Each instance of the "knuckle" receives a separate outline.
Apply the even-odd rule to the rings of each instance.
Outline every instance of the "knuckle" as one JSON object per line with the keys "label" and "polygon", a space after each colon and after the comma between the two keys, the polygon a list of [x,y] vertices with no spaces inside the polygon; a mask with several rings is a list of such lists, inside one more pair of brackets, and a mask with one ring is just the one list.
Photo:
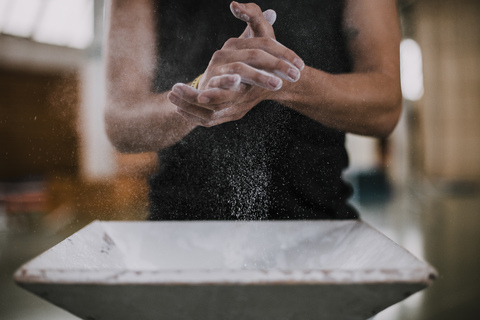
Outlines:
{"label": "knuckle", "polygon": [[272,44],[272,39],[271,39],[267,37],[258,37],[254,40],[257,41],[261,47],[267,47]]}
{"label": "knuckle", "polygon": [[243,63],[239,62],[235,62],[231,64],[230,65],[228,69],[228,73],[234,74],[236,73],[240,73],[243,69]]}
{"label": "knuckle", "polygon": [[259,51],[254,49],[250,49],[246,50],[247,57],[246,58],[248,62],[252,62],[257,61],[260,55]]}
{"label": "knuckle", "polygon": [[274,63],[274,68],[277,70],[288,70],[289,66],[288,64],[280,59],[276,59],[276,61]]}
{"label": "knuckle", "polygon": [[206,89],[208,89],[218,87],[219,84],[218,79],[211,78],[213,79],[210,79],[206,87]]}
{"label": "knuckle", "polygon": [[225,53],[221,50],[217,50],[213,53],[212,58],[213,61],[221,60],[223,58],[224,54]]}
{"label": "knuckle", "polygon": [[291,50],[287,48],[286,48],[284,52],[283,51],[283,55],[287,60],[288,61],[293,62],[297,57],[297,55]]}
{"label": "knuckle", "polygon": [[205,120],[203,121],[210,122],[213,120],[212,114],[208,113],[209,114],[205,114],[202,118]]}
{"label": "knuckle", "polygon": [[261,8],[255,3],[251,3],[247,4],[254,13],[259,14],[259,13],[262,14]]}
{"label": "knuckle", "polygon": [[274,44],[274,40],[272,38],[268,37],[262,37],[261,39],[265,45],[270,45]]}
{"label": "knuckle", "polygon": [[236,38],[230,38],[225,42],[223,47],[226,48],[236,47],[236,45],[238,41],[238,39]]}
{"label": "knuckle", "polygon": [[220,76],[215,76],[210,79],[208,83],[208,88],[216,88],[220,86],[222,82],[222,77]]}

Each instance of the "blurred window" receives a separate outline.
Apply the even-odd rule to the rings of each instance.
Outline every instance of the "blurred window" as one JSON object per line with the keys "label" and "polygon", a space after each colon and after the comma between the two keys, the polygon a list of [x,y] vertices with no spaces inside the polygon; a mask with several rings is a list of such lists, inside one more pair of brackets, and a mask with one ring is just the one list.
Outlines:
{"label": "blurred window", "polygon": [[423,79],[423,71],[422,54],[421,49],[417,42],[411,39],[405,39],[401,43],[400,48],[401,78],[402,93],[404,98],[411,101],[417,101],[422,97],[424,92]]}
{"label": "blurred window", "polygon": [[0,33],[13,35],[30,39],[35,41],[57,45],[83,49],[89,46],[93,38],[93,0],[0,0]]}

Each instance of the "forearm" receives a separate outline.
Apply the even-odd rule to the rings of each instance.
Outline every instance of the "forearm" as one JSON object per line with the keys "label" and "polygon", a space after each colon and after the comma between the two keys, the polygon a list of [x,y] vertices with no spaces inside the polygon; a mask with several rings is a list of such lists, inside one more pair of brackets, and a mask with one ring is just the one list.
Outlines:
{"label": "forearm", "polygon": [[[180,92],[174,92],[178,98],[199,107],[195,115],[204,119],[208,125],[215,125],[219,123],[216,116],[225,104],[220,102],[227,101],[226,105],[246,106],[241,116],[250,110],[250,101],[265,100],[275,100],[329,127],[344,131],[363,135],[383,137],[391,133],[397,123],[401,110],[401,100],[399,66],[399,53],[400,31],[395,0],[346,0],[342,29],[345,39],[345,45],[349,52],[352,60],[352,72],[347,74],[329,74],[320,70],[307,67],[302,71],[299,79],[295,77],[294,81],[283,81],[283,87],[261,91],[257,83],[251,90],[245,93],[245,103],[241,100],[223,99],[222,94],[208,93],[201,93],[197,98],[207,98],[204,106],[199,100],[190,99]],[[268,56],[264,59],[252,60],[251,57],[242,61],[268,73],[278,75],[277,69],[270,67],[275,59]],[[265,40],[274,35],[272,30],[265,34],[263,48],[268,52],[274,52],[275,45]],[[232,73],[230,66],[221,72]],[[289,60],[294,66],[296,61],[292,56]],[[240,118],[236,116],[226,119],[230,121]],[[297,71],[303,70],[299,65]],[[237,49],[246,47],[239,45]],[[288,80],[288,76],[282,79]]]}
{"label": "forearm", "polygon": [[332,75],[306,66],[298,83],[287,83],[282,89],[274,93],[273,99],[329,127],[348,132],[371,136],[386,136],[392,131],[396,124],[401,110],[401,95],[398,77],[381,72],[355,73]]}
{"label": "forearm", "polygon": [[343,30],[347,47],[351,56],[353,65],[352,73],[344,74],[330,74],[311,68],[305,68],[298,82],[293,84],[288,83],[272,98],[306,115],[327,126],[344,131],[364,135],[383,137],[391,133],[397,123],[401,110],[401,99],[399,63],[399,45],[401,36],[395,0],[346,0],[343,24]]}
{"label": "forearm", "polygon": [[157,63],[155,19],[154,14],[155,10],[152,0],[111,0],[107,4],[107,14],[106,65],[106,80],[107,103],[105,117],[107,133],[113,145],[121,152],[139,152],[156,151],[175,143],[195,127],[182,118],[176,111],[176,107],[168,101],[166,93],[160,94],[153,92],[152,85]]}
{"label": "forearm", "polygon": [[176,106],[170,103],[166,97],[168,93],[160,94],[143,95],[142,99],[137,99],[133,94],[131,99],[127,99],[122,101],[110,98],[107,107],[107,111],[105,115],[107,133],[114,147],[121,152],[130,153],[156,151],[163,149],[176,143],[192,130],[196,127],[193,123],[189,123],[180,115],[176,111]]}

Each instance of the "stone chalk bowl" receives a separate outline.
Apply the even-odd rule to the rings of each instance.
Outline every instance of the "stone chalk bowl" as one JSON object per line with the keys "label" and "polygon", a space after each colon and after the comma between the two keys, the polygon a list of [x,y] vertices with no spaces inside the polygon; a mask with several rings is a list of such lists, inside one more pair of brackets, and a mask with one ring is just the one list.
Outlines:
{"label": "stone chalk bowl", "polygon": [[288,319],[365,320],[391,305],[428,286],[437,275],[434,269],[362,221],[308,221],[272,221],[118,222],[95,221],[23,266],[15,274],[15,280],[20,286],[83,319],[94,320],[159,320],[163,319],[222,320],[277,320]]}

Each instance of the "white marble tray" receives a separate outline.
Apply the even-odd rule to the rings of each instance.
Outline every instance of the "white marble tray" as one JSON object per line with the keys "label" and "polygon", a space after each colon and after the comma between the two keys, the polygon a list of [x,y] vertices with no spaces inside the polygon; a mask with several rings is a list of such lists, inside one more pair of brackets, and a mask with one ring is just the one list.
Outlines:
{"label": "white marble tray", "polygon": [[96,221],[23,266],[15,274],[15,281],[26,289],[83,319],[94,320],[145,320],[149,319],[236,320],[242,319],[275,320],[289,319],[364,320],[393,304],[426,287],[432,282],[436,274],[433,268],[421,261],[368,225],[360,221],[266,221],[244,222],[106,222]]}

